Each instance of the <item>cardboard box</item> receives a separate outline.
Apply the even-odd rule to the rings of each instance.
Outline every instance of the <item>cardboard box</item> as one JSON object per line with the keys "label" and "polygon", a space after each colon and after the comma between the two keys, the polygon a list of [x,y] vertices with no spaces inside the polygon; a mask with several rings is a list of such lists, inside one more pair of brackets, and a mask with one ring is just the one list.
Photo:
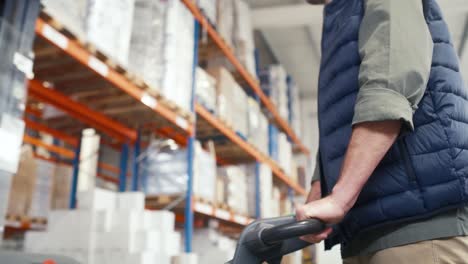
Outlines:
{"label": "cardboard box", "polygon": [[148,230],[172,231],[174,231],[175,223],[175,215],[173,212],[160,210],[162,211],[145,211],[143,216],[144,218],[144,228]]}
{"label": "cardboard box", "polygon": [[24,145],[21,149],[21,153],[19,165],[17,173],[12,177],[10,190],[9,195],[7,214],[14,216],[27,216],[31,208],[33,192],[35,187],[36,182],[37,168],[37,162],[34,157],[32,148],[28,145]]}
{"label": "cardboard box", "polygon": [[79,209],[88,210],[112,210],[116,208],[116,194],[115,192],[98,188],[93,189],[88,191],[82,191],[77,193],[78,207]]}
{"label": "cardboard box", "polygon": [[115,210],[110,213],[111,217],[111,225],[110,229],[112,232],[123,233],[131,233],[136,231],[142,229],[144,221],[144,212],[141,210]]}
{"label": "cardboard box", "polygon": [[122,192],[124,193],[119,193],[115,196],[117,196],[117,209],[120,210],[144,210],[145,208],[145,196],[143,192]]}

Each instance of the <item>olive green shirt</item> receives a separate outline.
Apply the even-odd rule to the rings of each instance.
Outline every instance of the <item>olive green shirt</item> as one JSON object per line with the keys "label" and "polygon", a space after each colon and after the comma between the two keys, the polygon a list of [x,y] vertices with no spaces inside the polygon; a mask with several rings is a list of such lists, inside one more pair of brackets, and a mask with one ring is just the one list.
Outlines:
{"label": "olive green shirt", "polygon": [[[430,74],[432,60],[433,42],[423,14],[423,5],[421,0],[364,0],[365,6],[365,13],[359,33],[359,50],[362,60],[359,77],[360,88],[356,103],[353,124],[372,121],[402,120],[405,125],[402,132],[413,130],[413,115],[424,94]],[[376,229],[365,233],[361,233],[342,249],[343,258],[359,255],[364,255],[388,248],[428,240],[446,237],[460,236],[468,234],[468,208],[464,207],[444,213],[423,221],[419,221]],[[320,180],[320,170],[317,164],[312,181]]]}

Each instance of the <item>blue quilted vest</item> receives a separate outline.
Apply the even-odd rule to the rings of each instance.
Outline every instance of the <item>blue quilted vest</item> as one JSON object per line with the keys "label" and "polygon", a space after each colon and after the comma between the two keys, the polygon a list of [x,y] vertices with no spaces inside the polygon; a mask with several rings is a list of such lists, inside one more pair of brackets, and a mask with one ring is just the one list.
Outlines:
{"label": "blue quilted vest", "polygon": [[[426,20],[434,41],[433,62],[428,86],[413,119],[415,127],[414,131],[399,138],[375,170],[362,191],[355,205],[327,242],[327,249],[340,242],[345,244],[360,232],[385,225],[425,218],[442,211],[460,206],[468,201],[468,110],[467,93],[459,70],[458,59],[452,43],[447,26],[443,20],[441,12],[435,0],[423,0]],[[323,28],[321,69],[319,83],[319,98],[318,103],[320,138],[320,157],[322,168],[322,194],[330,193],[337,181],[352,130],[351,126],[357,94],[359,89],[358,78],[361,60],[358,49],[358,34],[364,11],[363,0],[334,0],[324,10],[325,15]]]}

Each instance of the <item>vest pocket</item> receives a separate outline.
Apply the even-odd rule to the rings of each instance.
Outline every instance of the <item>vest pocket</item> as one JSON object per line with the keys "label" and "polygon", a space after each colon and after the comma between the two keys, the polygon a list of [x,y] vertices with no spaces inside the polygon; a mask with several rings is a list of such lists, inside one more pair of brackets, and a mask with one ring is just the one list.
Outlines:
{"label": "vest pocket", "polygon": [[402,138],[398,140],[398,145],[405,169],[405,171],[408,177],[410,182],[412,183],[416,182],[416,174],[410,157],[406,141]]}

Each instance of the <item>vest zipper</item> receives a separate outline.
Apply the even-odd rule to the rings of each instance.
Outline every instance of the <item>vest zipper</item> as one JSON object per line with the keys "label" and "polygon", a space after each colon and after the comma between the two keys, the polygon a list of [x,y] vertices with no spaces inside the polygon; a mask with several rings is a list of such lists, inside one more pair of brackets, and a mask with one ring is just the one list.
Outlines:
{"label": "vest zipper", "polygon": [[403,159],[405,170],[410,182],[416,182],[416,176],[413,165],[411,160],[406,142],[403,137],[402,139],[398,140],[398,146]]}

